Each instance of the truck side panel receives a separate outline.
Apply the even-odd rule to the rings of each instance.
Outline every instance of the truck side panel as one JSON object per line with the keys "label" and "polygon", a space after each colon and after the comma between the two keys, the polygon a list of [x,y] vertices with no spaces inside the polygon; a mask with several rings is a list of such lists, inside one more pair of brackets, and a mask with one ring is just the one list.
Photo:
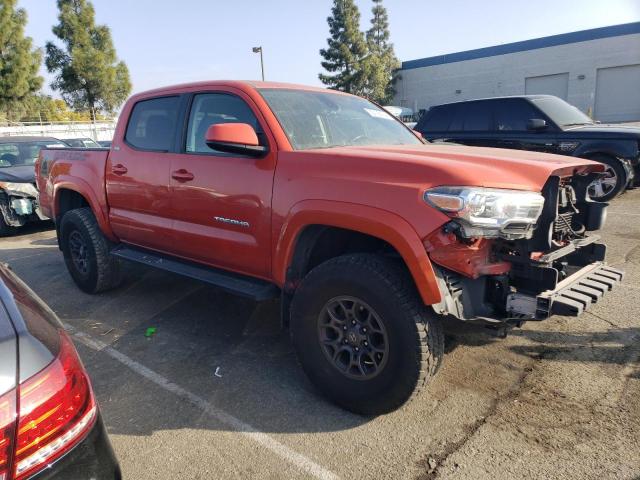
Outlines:
{"label": "truck side panel", "polygon": [[64,206],[60,204],[65,192],[74,192],[82,197],[91,208],[103,233],[112,241],[117,240],[110,226],[108,219],[108,208],[104,180],[105,168],[109,151],[102,149],[42,149],[36,167],[36,180],[40,194],[40,204],[44,214],[58,222],[63,212]]}

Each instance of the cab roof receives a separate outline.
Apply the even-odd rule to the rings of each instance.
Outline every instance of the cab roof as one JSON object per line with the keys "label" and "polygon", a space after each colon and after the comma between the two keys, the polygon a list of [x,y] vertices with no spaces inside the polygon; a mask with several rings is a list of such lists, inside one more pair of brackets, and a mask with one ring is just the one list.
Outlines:
{"label": "cab roof", "polygon": [[169,94],[179,92],[185,89],[203,89],[219,87],[233,87],[241,90],[278,89],[285,89],[307,91],[328,92],[339,94],[344,94],[346,93],[320,87],[290,83],[246,80],[212,80],[210,81],[205,81],[185,83],[162,87],[137,93],[132,97],[144,97],[156,95]]}

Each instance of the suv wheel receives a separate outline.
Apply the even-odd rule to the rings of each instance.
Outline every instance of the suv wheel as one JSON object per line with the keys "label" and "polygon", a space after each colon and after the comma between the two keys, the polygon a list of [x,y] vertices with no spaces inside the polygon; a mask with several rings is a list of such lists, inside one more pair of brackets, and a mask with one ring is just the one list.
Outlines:
{"label": "suv wheel", "polygon": [[110,255],[110,242],[104,237],[90,208],[82,208],[66,212],[62,218],[60,225],[60,242],[67,268],[74,281],[80,289],[88,293],[96,293],[116,287],[120,282],[121,277],[119,265],[119,261]]}
{"label": "suv wheel", "polygon": [[383,257],[365,254],[356,254],[334,258],[314,268],[303,280],[296,292],[292,303],[291,332],[294,347],[304,370],[314,384],[332,401],[352,412],[367,415],[377,415],[395,410],[412,398],[437,370],[443,357],[444,339],[440,318],[423,304],[408,273],[395,262]]}
{"label": "suv wheel", "polygon": [[606,168],[604,177],[593,182],[589,187],[588,192],[591,199],[604,202],[611,200],[623,191],[627,183],[628,178],[625,170],[621,163],[618,159],[604,155],[595,155],[588,158],[591,160],[599,162],[604,164]]}

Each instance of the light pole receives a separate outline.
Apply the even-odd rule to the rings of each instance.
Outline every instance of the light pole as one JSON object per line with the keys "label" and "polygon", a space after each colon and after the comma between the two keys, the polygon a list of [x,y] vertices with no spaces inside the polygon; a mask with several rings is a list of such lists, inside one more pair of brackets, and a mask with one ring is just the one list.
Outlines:
{"label": "light pole", "polygon": [[262,81],[265,81],[264,70],[263,55],[263,51],[262,46],[258,46],[260,47],[253,47],[252,49],[253,53],[259,53],[260,55],[261,72],[262,76]]}

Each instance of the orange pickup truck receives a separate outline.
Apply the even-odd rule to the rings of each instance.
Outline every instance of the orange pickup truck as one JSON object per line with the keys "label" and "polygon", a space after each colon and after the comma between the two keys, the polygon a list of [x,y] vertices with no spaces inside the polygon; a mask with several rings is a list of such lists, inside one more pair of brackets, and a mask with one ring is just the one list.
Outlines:
{"label": "orange pickup truck", "polygon": [[351,411],[367,414],[388,412],[404,404],[436,373],[443,356],[444,339],[441,320],[447,316],[503,330],[555,314],[579,315],[622,279],[623,273],[604,264],[605,247],[592,232],[603,227],[607,204],[590,201],[586,189],[604,168],[601,164],[576,158],[530,152],[430,144],[378,106],[356,96],[317,88],[273,83],[217,81],[164,88],[132,96],[122,111],[110,149],[43,149],[36,166],[42,212],[55,220],[59,245],[71,276],[81,290],[92,294],[118,286],[121,261],[133,261],[185,275],[258,300],[280,298],[283,324],[290,328],[293,343],[305,372],[326,396]]}

